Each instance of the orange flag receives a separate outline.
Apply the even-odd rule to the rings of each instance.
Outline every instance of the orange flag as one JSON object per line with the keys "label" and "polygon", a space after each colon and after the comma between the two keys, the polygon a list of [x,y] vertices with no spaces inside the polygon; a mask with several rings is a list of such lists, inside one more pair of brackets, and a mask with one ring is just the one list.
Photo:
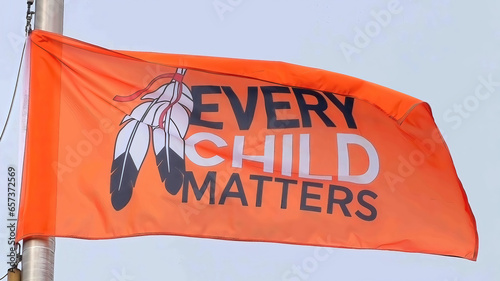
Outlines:
{"label": "orange flag", "polygon": [[457,256],[472,260],[477,258],[478,241],[475,220],[446,145],[435,124],[428,104],[410,96],[359,79],[321,70],[278,62],[136,52],[112,51],[48,32],[34,31],[30,39],[30,94],[21,204],[17,240],[33,236],[49,236],[99,239],[158,234],[352,248],[379,249]]}

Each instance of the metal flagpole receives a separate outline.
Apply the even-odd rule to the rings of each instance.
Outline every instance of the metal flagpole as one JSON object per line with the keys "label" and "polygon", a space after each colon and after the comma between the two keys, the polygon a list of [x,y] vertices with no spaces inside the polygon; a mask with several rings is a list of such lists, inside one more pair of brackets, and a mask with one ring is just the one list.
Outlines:
{"label": "metal flagpole", "polygon": [[[23,241],[22,265],[22,281],[54,281],[54,265],[55,239],[52,237],[31,237]],[[46,31],[62,34],[63,28],[64,0],[36,0],[35,5],[35,29],[45,30]],[[33,3],[33,0],[28,0],[28,3]]]}
{"label": "metal flagpole", "polygon": [[35,29],[38,29],[56,33],[61,34],[63,33],[63,24],[64,4],[64,0],[36,0],[35,13]]}

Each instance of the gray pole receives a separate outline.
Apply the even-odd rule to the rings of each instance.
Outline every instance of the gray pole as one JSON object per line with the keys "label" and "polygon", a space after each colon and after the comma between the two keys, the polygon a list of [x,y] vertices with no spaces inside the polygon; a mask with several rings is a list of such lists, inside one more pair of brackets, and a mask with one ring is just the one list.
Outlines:
{"label": "gray pole", "polygon": [[61,34],[63,33],[63,27],[64,5],[64,0],[35,0],[35,29],[39,29],[56,33]]}
{"label": "gray pole", "polygon": [[46,238],[32,237],[23,241],[22,271],[22,281],[54,281],[54,263],[55,241],[54,237]]}
{"label": "gray pole", "polygon": [[[54,265],[55,239],[52,237],[31,237],[23,241],[22,281],[54,281]],[[38,29],[61,34],[63,33],[64,0],[36,0],[35,13],[35,29]],[[32,3],[32,0],[27,1]]]}

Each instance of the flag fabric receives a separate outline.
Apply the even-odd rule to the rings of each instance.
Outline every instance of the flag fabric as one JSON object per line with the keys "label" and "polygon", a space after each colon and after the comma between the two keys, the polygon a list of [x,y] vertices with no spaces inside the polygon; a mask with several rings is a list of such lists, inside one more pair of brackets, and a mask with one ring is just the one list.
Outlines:
{"label": "flag fabric", "polygon": [[101,239],[160,234],[247,241],[256,241],[349,248],[378,249],[446,255],[476,260],[478,243],[475,220],[447,147],[434,121],[428,104],[415,98],[363,80],[322,70],[278,62],[109,50],[49,32],[33,31],[29,43],[30,67],[30,91],[25,155],[17,240],[34,236],[47,236]]}

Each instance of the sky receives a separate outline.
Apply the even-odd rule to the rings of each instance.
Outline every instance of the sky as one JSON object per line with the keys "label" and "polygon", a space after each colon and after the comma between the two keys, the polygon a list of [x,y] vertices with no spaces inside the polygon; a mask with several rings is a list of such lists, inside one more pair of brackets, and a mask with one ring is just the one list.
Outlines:
{"label": "sky", "polygon": [[[155,236],[98,241],[57,238],[56,243],[55,280],[100,280],[104,281],[175,280],[428,280],[436,281],[500,280],[500,188],[497,177],[500,171],[500,135],[498,124],[500,117],[500,2],[494,0],[472,1],[433,0],[411,1],[370,0],[354,1],[326,0],[297,1],[231,0],[140,1],[122,0],[99,1],[65,0],[64,35],[111,49],[161,52],[282,61],[338,72],[380,84],[428,102],[432,108],[435,121],[445,138],[477,221],[480,245],[478,259],[475,263],[464,259],[432,255],[373,250],[338,249],[268,243],[240,242],[179,237]],[[26,2],[19,1],[5,1],[0,12],[0,127],[4,124],[13,92],[24,39]],[[20,95],[17,96],[5,138],[0,142],[0,181],[5,182],[7,167],[18,165]],[[0,227],[1,274],[7,270],[8,234],[7,227]],[[0,193],[0,220],[7,225],[6,184],[2,183]],[[489,95],[480,99],[475,96],[475,89],[485,81],[490,81]],[[390,13],[390,18],[376,22],[381,10]],[[324,251],[326,258],[318,260],[317,251]]]}

